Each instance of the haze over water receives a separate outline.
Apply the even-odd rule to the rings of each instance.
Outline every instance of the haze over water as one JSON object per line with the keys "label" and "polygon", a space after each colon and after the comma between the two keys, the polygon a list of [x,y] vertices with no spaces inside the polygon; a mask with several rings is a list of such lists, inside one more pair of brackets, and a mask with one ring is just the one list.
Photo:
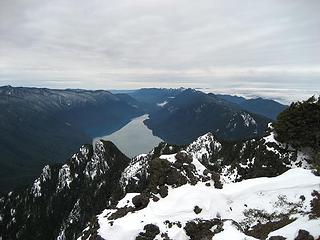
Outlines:
{"label": "haze over water", "polygon": [[153,135],[151,130],[146,127],[143,122],[144,120],[148,119],[148,115],[146,114],[135,118],[122,128],[119,130],[111,134],[99,137],[93,139],[93,143],[94,142],[100,139],[112,141],[123,153],[129,157],[133,157],[142,153],[147,153],[160,143],[163,140],[158,137]]}

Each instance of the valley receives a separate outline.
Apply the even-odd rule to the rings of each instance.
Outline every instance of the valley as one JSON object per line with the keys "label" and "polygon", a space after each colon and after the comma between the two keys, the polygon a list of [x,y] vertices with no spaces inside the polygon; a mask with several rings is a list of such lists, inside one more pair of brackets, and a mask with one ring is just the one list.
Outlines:
{"label": "valley", "polygon": [[[112,140],[130,157],[148,151],[163,139],[163,140],[172,144],[187,144],[197,137],[210,131],[215,133],[219,138],[227,140],[239,140],[263,136],[268,123],[272,121],[268,116],[276,116],[285,106],[272,100],[260,99],[255,101],[239,97],[237,102],[233,101],[238,97],[226,95],[221,96],[190,89],[179,88],[175,89],[157,88],[145,88],[127,92],[115,91],[114,93],[102,90],[92,90],[70,89],[61,90],[42,88],[30,88],[3,86],[0,90],[0,106],[2,107],[0,127],[1,139],[0,149],[2,153],[0,161],[0,192],[6,192],[13,189],[22,188],[31,183],[46,164],[60,163],[69,158],[80,145],[100,138]],[[250,106],[253,101],[252,113],[247,110]],[[267,107],[270,103],[274,107]],[[148,118],[143,114],[148,114]]]}
{"label": "valley", "polygon": [[280,0],[207,0],[201,1],[143,0],[99,1],[73,0],[1,0],[0,8],[0,240],[320,240],[320,0],[302,1]]}

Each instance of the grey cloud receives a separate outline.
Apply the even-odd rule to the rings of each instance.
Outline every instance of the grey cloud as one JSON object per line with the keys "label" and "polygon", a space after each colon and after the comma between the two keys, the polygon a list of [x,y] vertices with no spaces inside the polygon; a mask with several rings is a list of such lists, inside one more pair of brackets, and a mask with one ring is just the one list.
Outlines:
{"label": "grey cloud", "polygon": [[[106,1],[98,0],[87,1],[83,0],[1,0],[0,5],[0,84],[44,86],[52,87],[115,88],[130,88],[160,86],[165,87],[173,87],[177,86],[209,88],[216,91],[227,88],[235,93],[253,89],[260,94],[269,89],[279,89],[279,94],[283,93],[282,89],[300,89],[307,92],[311,85],[313,91],[320,92],[320,19],[318,15],[320,8],[320,2],[316,0],[282,0],[243,1],[231,0],[224,1],[212,0],[193,1],[189,0],[110,0]],[[295,95],[285,93],[292,99],[299,95],[299,91],[293,91]]]}

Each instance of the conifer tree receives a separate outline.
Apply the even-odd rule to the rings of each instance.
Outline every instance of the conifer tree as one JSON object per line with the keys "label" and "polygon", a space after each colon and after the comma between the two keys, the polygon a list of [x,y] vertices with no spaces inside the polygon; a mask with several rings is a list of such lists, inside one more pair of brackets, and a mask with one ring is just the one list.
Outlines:
{"label": "conifer tree", "polygon": [[313,96],[305,101],[300,102],[300,101],[292,103],[288,108],[278,115],[277,121],[273,124],[276,134],[276,138],[278,141],[288,143],[295,147],[302,148],[309,148],[313,150],[315,163],[320,164],[320,100],[320,95],[318,99]]}

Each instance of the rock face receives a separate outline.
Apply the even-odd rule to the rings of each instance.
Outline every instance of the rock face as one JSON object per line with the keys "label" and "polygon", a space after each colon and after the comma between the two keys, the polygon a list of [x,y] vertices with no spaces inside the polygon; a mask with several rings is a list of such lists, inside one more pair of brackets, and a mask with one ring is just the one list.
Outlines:
{"label": "rock face", "polygon": [[302,230],[300,229],[298,233],[298,236],[294,239],[297,240],[314,240],[314,237],[311,235],[310,234],[308,231],[304,230]]}
{"label": "rock face", "polygon": [[[2,196],[0,200],[0,235],[5,239],[123,239],[216,239],[230,239],[230,233],[236,234],[234,239],[254,239],[286,237],[279,229],[299,227],[296,237],[299,229],[320,223],[317,212],[320,179],[311,173],[309,164],[307,155],[275,140],[272,133],[265,138],[234,142],[219,141],[213,134],[209,133],[200,137],[189,145],[179,146],[161,143],[149,153],[140,155],[130,160],[125,156],[110,142],[98,141],[95,147],[88,145],[82,146],[79,152],[63,165],[46,166],[39,177],[31,187],[21,192],[15,192]],[[310,231],[310,235],[316,237],[320,232]],[[301,185],[292,180],[297,178],[301,179]]]}
{"label": "rock face", "polygon": [[0,229],[3,239],[76,239],[76,237],[88,223],[94,224],[94,216],[107,206],[112,206],[113,202],[119,199],[121,192],[117,191],[118,187],[118,183],[122,172],[129,162],[129,159],[118,150],[111,142],[103,141],[98,141],[94,148],[90,145],[85,145],[81,147],[79,152],[73,155],[72,158],[62,165],[57,164],[52,166],[46,166],[43,170],[40,176],[31,187],[21,192],[12,192],[2,197],[0,203]]}

